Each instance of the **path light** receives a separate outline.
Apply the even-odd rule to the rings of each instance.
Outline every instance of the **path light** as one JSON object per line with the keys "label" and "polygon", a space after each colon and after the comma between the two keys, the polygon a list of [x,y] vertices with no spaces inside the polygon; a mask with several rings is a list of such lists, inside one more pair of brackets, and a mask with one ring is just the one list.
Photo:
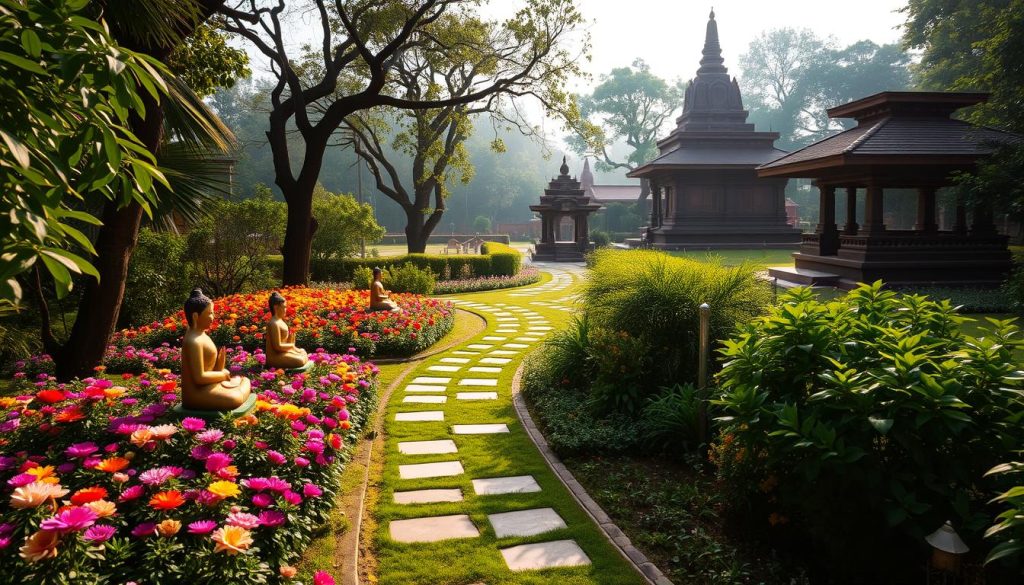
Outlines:
{"label": "path light", "polygon": [[933,571],[955,574],[959,573],[963,555],[970,550],[953,528],[948,520],[937,530],[924,538],[933,550],[929,568],[929,582]]}

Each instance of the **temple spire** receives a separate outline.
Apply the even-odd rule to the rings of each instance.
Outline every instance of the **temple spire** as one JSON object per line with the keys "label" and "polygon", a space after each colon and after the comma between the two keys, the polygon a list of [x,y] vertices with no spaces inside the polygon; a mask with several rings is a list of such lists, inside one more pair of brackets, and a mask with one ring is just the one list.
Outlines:
{"label": "temple spire", "polygon": [[589,163],[589,157],[585,157],[584,167],[581,172],[580,177],[581,188],[582,188],[587,196],[592,196],[594,182],[594,178]]}
{"label": "temple spire", "polygon": [[566,155],[563,155],[563,160],[559,170],[560,170],[560,176],[568,177],[569,173],[569,168],[567,164],[567,160]]}
{"label": "temple spire", "polygon": [[698,73],[724,73],[728,70],[723,66],[724,61],[719,40],[717,25],[714,12],[712,7],[706,29],[706,36]]}

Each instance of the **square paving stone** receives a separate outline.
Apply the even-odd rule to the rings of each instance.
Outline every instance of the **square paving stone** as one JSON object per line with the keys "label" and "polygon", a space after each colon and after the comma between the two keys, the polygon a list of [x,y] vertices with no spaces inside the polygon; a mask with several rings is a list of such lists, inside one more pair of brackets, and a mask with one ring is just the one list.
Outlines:
{"label": "square paving stone", "polygon": [[506,337],[494,336],[486,336],[482,338],[482,340],[487,341],[506,341],[507,339]]}
{"label": "square paving stone", "polygon": [[458,392],[456,398],[459,400],[497,400],[497,392]]}
{"label": "square paving stone", "polygon": [[516,334],[518,331],[515,329],[500,329],[496,331],[497,333],[510,334]]}
{"label": "square paving stone", "polygon": [[412,379],[412,383],[433,384],[446,384],[451,381],[451,377],[436,377],[423,376]]}
{"label": "square paving stone", "polygon": [[517,476],[477,479],[472,480],[473,489],[477,495],[497,495],[515,493],[531,493],[541,491],[541,488],[532,475]]}
{"label": "square paving stone", "polygon": [[497,379],[487,379],[471,378],[468,378],[460,380],[459,385],[462,386],[497,386]]}
{"label": "square paving stone", "polygon": [[519,511],[491,514],[488,518],[498,538],[514,536],[531,536],[567,527],[563,519],[551,508],[540,508]]}
{"label": "square paving stone", "polygon": [[416,479],[455,476],[464,473],[463,467],[460,461],[447,461],[445,462],[440,462],[416,464],[399,465],[400,479]]}
{"label": "square paving stone", "polygon": [[446,386],[421,384],[408,384],[405,389],[406,392],[417,393],[442,393],[446,392]]}
{"label": "square paving stone", "polygon": [[501,373],[501,367],[474,366],[469,368],[468,372],[479,373]]}
{"label": "square paving stone", "polygon": [[454,434],[461,435],[484,434],[497,434],[510,432],[506,424],[501,423],[499,424],[480,424],[458,425],[453,425],[453,430]]}
{"label": "square paving stone", "polygon": [[467,348],[480,350],[489,349],[493,348],[493,345],[487,344],[471,344],[466,346]]}
{"label": "square paving stone", "polygon": [[454,355],[479,355],[479,352],[475,351],[456,350],[451,352]]}
{"label": "square paving stone", "polygon": [[430,371],[451,372],[455,372],[461,369],[461,366],[436,365],[430,366],[426,369]]}
{"label": "square paving stone", "polygon": [[502,312],[497,312],[496,311],[495,316],[500,317],[508,317],[512,316],[512,313],[507,311],[500,311]]}
{"label": "square paving stone", "polygon": [[516,355],[520,352],[511,350],[494,350],[490,352],[490,355]]}
{"label": "square paving stone", "polygon": [[516,341],[527,342],[535,342],[539,341],[539,338],[533,337],[529,337],[523,336],[525,337],[518,337],[517,336]]}
{"label": "square paving stone", "polygon": [[394,493],[394,502],[397,504],[417,504],[447,502],[458,502],[463,501],[463,495],[460,489],[434,489],[407,491]]}
{"label": "square paving stone", "polygon": [[437,404],[442,404],[446,402],[447,396],[420,395],[414,394],[403,397],[403,403],[414,403]]}
{"label": "square paving stone", "polygon": [[444,415],[443,411],[421,411],[419,412],[402,412],[396,413],[395,420],[400,422],[403,421],[411,422],[422,421],[444,421]]}
{"label": "square paving stone", "polygon": [[502,345],[504,346],[502,347],[513,349],[524,349],[529,347],[528,345],[520,343],[507,343]]}
{"label": "square paving stone", "polygon": [[497,317],[496,320],[498,322],[514,322],[518,320],[516,317]]}
{"label": "square paving stone", "polygon": [[511,359],[507,358],[502,358],[488,357],[480,360],[480,363],[489,364],[497,364],[502,365],[511,362]]}
{"label": "square paving stone", "polygon": [[392,521],[389,526],[391,538],[398,542],[433,542],[450,539],[479,537],[479,532],[467,514],[457,515],[429,517]]}
{"label": "square paving stone", "polygon": [[444,440],[398,442],[399,452],[403,454],[410,455],[441,454],[457,452],[457,448],[453,440]]}
{"label": "square paving stone", "polygon": [[553,327],[539,326],[532,326],[527,329],[530,331],[551,331]]}
{"label": "square paving stone", "polygon": [[500,550],[501,553],[510,569],[514,571],[518,571],[570,566],[590,565],[590,559],[573,539],[522,545]]}
{"label": "square paving stone", "polygon": [[463,364],[467,363],[471,360],[467,358],[447,357],[443,357],[445,358],[441,358],[440,362],[445,363],[459,364]]}

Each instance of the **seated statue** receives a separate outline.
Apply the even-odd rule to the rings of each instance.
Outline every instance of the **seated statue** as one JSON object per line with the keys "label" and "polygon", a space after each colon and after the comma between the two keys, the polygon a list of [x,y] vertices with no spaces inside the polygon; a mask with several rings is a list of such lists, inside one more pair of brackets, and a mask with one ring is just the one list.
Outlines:
{"label": "seated statue", "polygon": [[295,334],[291,332],[284,319],[286,310],[286,299],[276,291],[270,295],[268,303],[272,316],[266,327],[265,338],[266,365],[273,368],[296,369],[304,368],[308,362],[308,356],[305,350],[296,346],[295,341]]}
{"label": "seated statue", "polygon": [[233,375],[226,368],[226,354],[224,348],[218,349],[206,332],[214,317],[212,301],[196,288],[186,301],[184,307],[188,328],[183,338],[181,355],[182,363],[181,375],[182,405],[185,410],[230,411],[243,405],[249,399],[251,391],[250,379]]}
{"label": "seated statue", "polygon": [[390,300],[388,292],[384,287],[381,281],[382,269],[376,266],[373,270],[373,281],[370,287],[370,311],[401,311],[394,301]]}

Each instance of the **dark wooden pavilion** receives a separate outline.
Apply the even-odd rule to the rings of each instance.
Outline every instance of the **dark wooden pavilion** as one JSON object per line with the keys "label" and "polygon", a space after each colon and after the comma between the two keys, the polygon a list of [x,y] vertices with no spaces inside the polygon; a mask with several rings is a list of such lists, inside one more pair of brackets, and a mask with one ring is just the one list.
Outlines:
{"label": "dark wooden pavilion", "polygon": [[[855,118],[857,126],[824,139],[757,168],[758,176],[771,179],[800,177],[813,179],[820,193],[820,214],[815,233],[803,235],[801,248],[794,254],[796,269],[771,269],[771,273],[781,279],[806,284],[836,284],[847,287],[880,279],[892,284],[941,283],[984,285],[1000,283],[1011,266],[1008,238],[996,232],[991,208],[983,203],[968,210],[962,200],[955,204],[955,223],[950,231],[939,230],[936,220],[936,190],[951,185],[953,172],[973,170],[980,159],[992,153],[995,144],[1022,140],[1020,136],[950,118],[956,110],[980,103],[988,97],[983,93],[909,92],[883,92],[828,110],[830,118]],[[884,223],[884,194],[886,188],[916,188],[917,220],[912,230],[889,230]],[[847,221],[841,230],[836,223],[836,190],[844,189]],[[864,216],[858,224],[857,189],[864,189]]]}
{"label": "dark wooden pavilion", "polygon": [[559,176],[551,180],[548,187],[540,198],[540,204],[531,205],[530,209],[540,215],[542,223],[540,241],[536,244],[533,259],[541,261],[583,261],[585,253],[593,249],[589,239],[588,215],[603,207],[587,196],[579,180],[569,176],[569,169],[564,156]]}
{"label": "dark wooden pavilion", "polygon": [[755,168],[786,153],[773,145],[779,133],[755,131],[754,125],[746,122],[748,113],[743,107],[739,85],[724,66],[715,18],[711,11],[700,67],[686,89],[683,111],[670,135],[658,142],[659,156],[626,176],[650,180],[653,206],[645,243],[660,249],[700,248],[745,248],[764,245],[797,247],[801,233],[787,223],[784,191],[787,180],[783,178],[758,179]]}

